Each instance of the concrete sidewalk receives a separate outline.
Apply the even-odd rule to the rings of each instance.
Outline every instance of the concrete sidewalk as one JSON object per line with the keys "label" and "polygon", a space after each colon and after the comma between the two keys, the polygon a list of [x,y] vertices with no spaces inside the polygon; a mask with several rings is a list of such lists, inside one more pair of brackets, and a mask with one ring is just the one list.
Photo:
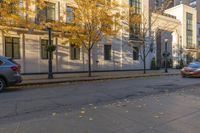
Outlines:
{"label": "concrete sidewalk", "polygon": [[49,76],[47,74],[33,75],[23,75],[23,82],[18,86],[33,85],[52,84],[58,83],[62,83],[69,82],[67,83],[78,82],[88,81],[107,80],[115,79],[132,78],[148,77],[161,76],[166,76],[179,75],[179,70],[173,69],[169,69],[169,73],[164,73],[164,70],[150,70],[145,74],[143,74],[143,71],[126,71],[108,72],[94,72],[92,73],[92,77],[88,77],[88,74],[86,73],[72,73],[58,74],[54,74],[54,79],[50,79],[46,78]]}

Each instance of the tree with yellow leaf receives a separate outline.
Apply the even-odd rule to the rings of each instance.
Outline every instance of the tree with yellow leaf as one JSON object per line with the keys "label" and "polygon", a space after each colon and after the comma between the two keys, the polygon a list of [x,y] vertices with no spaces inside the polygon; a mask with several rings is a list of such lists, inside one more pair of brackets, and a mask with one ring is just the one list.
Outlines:
{"label": "tree with yellow leaf", "polygon": [[35,13],[29,5],[33,4],[33,1],[31,0],[1,0],[0,3],[0,30],[10,30],[17,27],[18,28],[31,28],[33,25],[34,24],[30,21],[29,16],[33,15]]}
{"label": "tree with yellow leaf", "polygon": [[[49,2],[44,0],[38,0],[35,4],[37,8],[35,12],[36,12],[36,29],[42,30],[44,31],[48,31],[48,45],[46,46],[46,50],[48,53],[48,78],[51,79],[53,78],[52,66],[52,62],[53,52],[56,50],[56,46],[52,44],[52,31],[59,31],[60,29],[58,28],[60,23],[58,20],[56,20],[54,12],[55,12],[55,4]],[[51,13],[49,12],[54,11]]]}
{"label": "tree with yellow leaf", "polygon": [[75,16],[70,19],[69,19],[67,24],[62,26],[62,30],[64,33],[68,33],[69,38],[69,42],[80,47],[82,46],[87,51],[88,57],[88,76],[91,76],[91,70],[92,72],[91,63],[91,52],[94,46],[98,44],[103,39],[107,39],[113,37],[118,33],[120,29],[121,21],[117,21],[120,20],[122,16],[119,12],[120,7],[121,8],[120,4],[116,1],[102,0],[73,0],[72,4],[74,5],[74,9],[73,16]]}
{"label": "tree with yellow leaf", "polygon": [[[50,4],[44,0],[1,0],[0,3],[0,30],[5,31],[6,31],[8,35],[9,31],[10,31],[14,30],[22,34],[32,31],[33,34],[35,30],[42,31],[48,31],[50,40],[51,40],[52,30],[58,30],[59,24],[52,16],[52,14],[47,14],[48,10],[51,8],[52,4],[50,2]],[[46,49],[47,49],[49,57],[49,78],[53,78],[52,69],[52,54],[55,49],[55,47],[49,40],[49,44]]]}

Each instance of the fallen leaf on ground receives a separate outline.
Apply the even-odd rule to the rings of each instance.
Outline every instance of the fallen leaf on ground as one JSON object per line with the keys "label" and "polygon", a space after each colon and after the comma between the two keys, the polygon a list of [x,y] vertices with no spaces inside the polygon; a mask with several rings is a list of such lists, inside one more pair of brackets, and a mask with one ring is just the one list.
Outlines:
{"label": "fallen leaf on ground", "polygon": [[164,113],[163,112],[159,112],[160,115],[164,115]]}
{"label": "fallen leaf on ground", "polygon": [[52,113],[52,116],[55,116],[56,114],[57,113]]}
{"label": "fallen leaf on ground", "polygon": [[81,114],[85,114],[85,111],[81,111]]}
{"label": "fallen leaf on ground", "polygon": [[160,118],[160,116],[156,115],[157,116],[153,116],[156,118]]}

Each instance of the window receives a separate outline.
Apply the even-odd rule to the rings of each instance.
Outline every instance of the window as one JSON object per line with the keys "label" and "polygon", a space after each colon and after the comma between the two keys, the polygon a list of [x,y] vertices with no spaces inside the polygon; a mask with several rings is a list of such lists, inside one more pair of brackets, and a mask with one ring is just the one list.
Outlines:
{"label": "window", "polygon": [[41,58],[44,59],[48,59],[48,53],[46,48],[48,44],[48,40],[41,40]]}
{"label": "window", "polygon": [[129,3],[130,7],[133,7],[133,13],[137,14],[141,14],[141,0],[129,0]]}
{"label": "window", "polygon": [[44,21],[48,22],[55,21],[55,4],[53,3],[46,2],[46,7],[41,10],[39,10],[38,15],[38,21],[40,22]]}
{"label": "window", "polygon": [[[48,51],[47,50],[47,46],[49,42],[48,40],[41,40],[41,59],[48,59],[49,57]],[[53,44],[53,40],[51,43]],[[52,56],[52,58],[53,58],[53,57]]]}
{"label": "window", "polygon": [[55,4],[51,3],[47,3],[46,12],[46,17],[47,21],[55,21]]}
{"label": "window", "polygon": [[139,48],[137,47],[133,47],[133,60],[139,60]]}
{"label": "window", "polygon": [[[139,35],[140,35],[141,25],[140,20],[141,22],[141,0],[129,0],[130,7],[132,7],[130,10],[130,19],[129,21],[130,25],[129,23],[130,35],[130,39],[138,39]],[[134,21],[137,19],[139,21]]]}
{"label": "window", "polygon": [[66,13],[67,14],[66,19],[66,23],[70,23],[69,24],[73,23],[74,19],[74,8],[72,7],[67,6]]}
{"label": "window", "polygon": [[10,14],[16,14],[17,10],[17,6],[18,6],[16,2],[10,2],[9,4],[10,8],[8,10]]}
{"label": "window", "polygon": [[20,39],[15,37],[6,37],[5,40],[5,55],[6,57],[10,57],[14,59],[20,59]]}
{"label": "window", "polygon": [[80,47],[74,46],[76,45],[71,44],[70,47],[70,52],[71,60],[80,60]]}
{"label": "window", "polygon": [[193,15],[189,13],[188,12],[186,18],[187,16],[187,27],[186,32],[187,36],[186,40],[187,38],[187,48],[194,48],[193,43],[193,27],[192,29],[193,25]]}
{"label": "window", "polygon": [[111,60],[111,45],[104,45],[104,60]]}
{"label": "window", "polygon": [[190,63],[193,62],[193,58],[191,54],[187,54],[186,57],[186,61],[188,65]]}
{"label": "window", "polygon": [[140,29],[141,31],[140,27],[140,24],[136,23],[138,24],[132,24],[131,22],[130,27],[130,39],[137,39],[138,38],[140,34]]}

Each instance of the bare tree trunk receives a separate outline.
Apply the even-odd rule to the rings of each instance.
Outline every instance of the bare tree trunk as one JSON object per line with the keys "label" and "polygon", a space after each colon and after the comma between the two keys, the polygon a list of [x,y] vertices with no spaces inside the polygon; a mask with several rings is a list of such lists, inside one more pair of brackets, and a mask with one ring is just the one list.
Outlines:
{"label": "bare tree trunk", "polygon": [[91,49],[89,49],[88,52],[88,76],[91,77],[92,76],[91,71]]}
{"label": "bare tree trunk", "polygon": [[145,75],[146,73],[146,52],[145,43],[143,46],[143,64],[144,66],[143,71]]}

